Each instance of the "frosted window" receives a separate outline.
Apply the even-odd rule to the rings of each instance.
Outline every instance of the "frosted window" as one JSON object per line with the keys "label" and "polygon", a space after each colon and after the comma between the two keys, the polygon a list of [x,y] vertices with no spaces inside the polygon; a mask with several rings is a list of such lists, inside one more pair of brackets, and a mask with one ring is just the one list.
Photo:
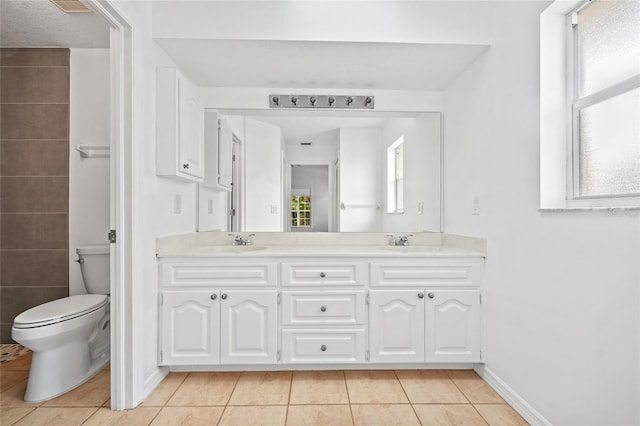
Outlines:
{"label": "frosted window", "polygon": [[585,108],[580,111],[580,173],[579,192],[580,196],[616,195],[640,193],[640,89],[636,89],[627,93]]}
{"label": "frosted window", "polygon": [[578,65],[579,97],[583,97],[617,83],[640,73],[640,0],[594,0],[591,5],[579,12],[578,17],[577,37],[578,41]]}

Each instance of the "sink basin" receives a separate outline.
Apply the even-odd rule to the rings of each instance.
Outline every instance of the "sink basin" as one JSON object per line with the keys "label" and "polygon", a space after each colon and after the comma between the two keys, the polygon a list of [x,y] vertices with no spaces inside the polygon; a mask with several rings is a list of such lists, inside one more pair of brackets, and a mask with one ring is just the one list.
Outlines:
{"label": "sink basin", "polygon": [[246,253],[256,251],[263,250],[267,248],[266,246],[256,246],[252,245],[246,246],[219,245],[217,246],[206,246],[201,249],[208,252],[229,253]]}
{"label": "sink basin", "polygon": [[422,253],[437,252],[442,251],[442,248],[437,246],[379,246],[378,249],[387,251],[403,253]]}

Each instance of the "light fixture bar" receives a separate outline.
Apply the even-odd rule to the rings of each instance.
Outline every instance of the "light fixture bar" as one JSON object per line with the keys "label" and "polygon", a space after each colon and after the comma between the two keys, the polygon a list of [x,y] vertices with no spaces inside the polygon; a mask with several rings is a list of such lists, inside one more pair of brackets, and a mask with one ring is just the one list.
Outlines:
{"label": "light fixture bar", "polygon": [[375,103],[375,96],[369,96],[328,95],[299,95],[271,94],[269,97],[269,108],[285,108],[294,109],[298,108],[325,109],[360,109],[373,110]]}

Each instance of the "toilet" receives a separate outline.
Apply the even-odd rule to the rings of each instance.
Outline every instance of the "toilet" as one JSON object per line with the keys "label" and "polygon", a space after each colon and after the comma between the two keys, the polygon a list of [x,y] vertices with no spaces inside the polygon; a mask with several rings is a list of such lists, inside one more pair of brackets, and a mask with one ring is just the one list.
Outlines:
{"label": "toilet", "polygon": [[110,361],[110,322],[109,295],[110,291],[109,260],[109,245],[88,245],[76,248],[82,277],[86,289],[89,294],[71,296],[45,303],[30,309],[18,315],[14,320],[12,331],[13,340],[32,350],[33,354],[24,401],[29,402],[40,402],[56,397],[74,388],[88,380],[98,372]]}

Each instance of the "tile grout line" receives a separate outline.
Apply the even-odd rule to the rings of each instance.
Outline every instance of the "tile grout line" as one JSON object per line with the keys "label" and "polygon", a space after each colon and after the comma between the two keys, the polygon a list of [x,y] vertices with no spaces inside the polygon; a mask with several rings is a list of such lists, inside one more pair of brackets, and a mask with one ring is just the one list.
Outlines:
{"label": "tile grout line", "polygon": [[[15,425],[16,424],[35,411],[38,407],[34,407],[32,410],[25,414],[10,425],[9,426]],[[6,408],[12,408],[10,407],[3,407]]]}
{"label": "tile grout line", "polygon": [[[101,407],[97,407],[97,409],[83,421],[79,424],[82,425],[83,425],[93,417],[99,411]],[[63,407],[48,407],[51,408],[65,408]],[[76,408],[80,408],[82,407],[78,407]]]}
{"label": "tile grout line", "polygon": [[243,373],[244,372],[240,372],[236,380],[224,406],[223,410],[216,424],[216,426],[220,424],[224,416],[227,411],[228,406],[229,408],[229,403],[233,394],[234,393],[238,383]]}
{"label": "tile grout line", "polygon": [[454,385],[463,395],[465,398],[473,408],[476,413],[482,418],[484,422],[488,424],[488,422],[477,409],[464,392],[457,384],[455,381],[451,376],[447,370],[446,374],[449,379]]}
{"label": "tile grout line", "polygon": [[[167,399],[161,407],[161,409],[167,406],[168,403],[178,391],[184,383],[191,373],[189,372],[188,372],[181,381],[176,388]],[[171,373],[170,371],[169,374]]]}
{"label": "tile grout line", "polygon": [[291,404],[292,386],[295,372],[291,370],[290,384],[289,389],[289,393],[287,402],[287,406],[285,415],[285,419],[284,426],[286,426],[288,419],[289,409]]}
{"label": "tile grout line", "polygon": [[411,407],[414,414],[420,425],[424,425],[423,424],[414,407],[413,403],[409,397],[406,390],[402,384],[402,381],[400,380],[396,370],[393,370],[394,375],[399,383],[404,394]]}
{"label": "tile grout line", "polygon": [[349,391],[346,377],[346,373],[343,369],[342,372],[345,385],[345,388],[347,392],[348,403],[351,417],[352,425],[355,425],[355,421],[352,408],[352,404],[351,404]]}

